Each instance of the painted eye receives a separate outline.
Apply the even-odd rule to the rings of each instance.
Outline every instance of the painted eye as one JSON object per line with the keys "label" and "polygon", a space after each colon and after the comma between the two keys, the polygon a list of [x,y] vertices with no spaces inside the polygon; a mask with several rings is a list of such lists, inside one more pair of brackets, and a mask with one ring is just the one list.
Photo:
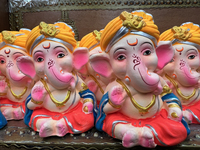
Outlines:
{"label": "painted eye", "polygon": [[124,55],[120,55],[116,58],[120,61],[126,59],[126,58]]}
{"label": "painted eye", "polygon": [[65,55],[66,54],[60,53],[56,56],[59,58],[63,58]]}
{"label": "painted eye", "polygon": [[3,60],[1,60],[1,64],[4,64],[6,62]]}
{"label": "painted eye", "polygon": [[41,57],[38,57],[37,60],[37,62],[43,62],[45,60]]}
{"label": "painted eye", "polygon": [[194,59],[195,57],[195,55],[191,55],[187,58],[190,59]]}
{"label": "painted eye", "polygon": [[149,50],[147,50],[142,54],[147,56],[151,54],[151,51]]}

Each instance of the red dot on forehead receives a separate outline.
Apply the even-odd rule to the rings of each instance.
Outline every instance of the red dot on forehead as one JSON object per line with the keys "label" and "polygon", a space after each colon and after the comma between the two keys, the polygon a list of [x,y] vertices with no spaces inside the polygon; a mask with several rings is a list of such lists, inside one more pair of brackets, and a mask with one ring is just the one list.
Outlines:
{"label": "red dot on forehead", "polygon": [[9,54],[10,53],[10,49],[6,49],[5,51],[4,49],[5,54]]}

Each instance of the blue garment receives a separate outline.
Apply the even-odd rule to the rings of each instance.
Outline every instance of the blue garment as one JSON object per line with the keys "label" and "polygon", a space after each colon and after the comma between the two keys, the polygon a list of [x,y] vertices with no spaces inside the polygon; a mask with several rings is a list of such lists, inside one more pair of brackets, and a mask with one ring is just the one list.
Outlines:
{"label": "blue garment", "polygon": [[[161,96],[162,101],[168,103],[168,104],[171,103],[175,103],[179,105],[182,111],[182,106],[180,101],[177,96],[176,96],[172,93],[168,93],[170,94],[167,94],[162,97]],[[184,117],[183,116],[181,121],[182,123],[185,127],[187,131],[187,135],[191,134],[190,133],[190,129],[187,123],[188,122],[186,122]]]}
{"label": "blue garment", "polygon": [[31,99],[31,94],[26,98],[25,105],[26,109],[24,118],[24,122],[28,127],[29,125],[29,121],[30,123],[31,116],[33,112],[33,110],[30,110],[27,106],[28,103]]}
{"label": "blue garment", "polygon": [[93,101],[94,106],[93,104],[93,110],[94,120],[96,120],[97,113],[97,109],[96,98],[93,92],[88,89],[85,90],[80,92],[79,93],[80,97],[85,99],[88,98],[92,99]]}
{"label": "blue garment", "polygon": [[4,127],[7,123],[7,121],[5,117],[4,116],[0,110],[0,129]]}
{"label": "blue garment", "polygon": [[108,103],[109,99],[108,92],[105,94],[104,94],[101,100],[99,105],[99,109],[97,115],[96,123],[95,126],[97,130],[102,131],[104,130],[102,130],[103,124],[103,122],[106,116],[106,115],[103,111],[104,106]]}
{"label": "blue garment", "polygon": [[182,110],[182,108],[181,101],[179,100],[177,96],[172,93],[168,93],[170,94],[167,94],[162,97],[161,98],[164,103],[164,101],[169,104],[170,103],[175,103],[179,105]]}

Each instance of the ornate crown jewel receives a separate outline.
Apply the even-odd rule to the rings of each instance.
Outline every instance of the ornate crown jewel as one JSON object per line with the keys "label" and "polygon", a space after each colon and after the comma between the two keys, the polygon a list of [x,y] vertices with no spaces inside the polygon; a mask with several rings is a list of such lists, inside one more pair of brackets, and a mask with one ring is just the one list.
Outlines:
{"label": "ornate crown jewel", "polygon": [[46,36],[55,37],[55,35],[59,33],[60,31],[58,29],[57,30],[55,26],[47,24],[48,23],[42,22],[41,22],[39,26],[40,30],[41,28],[40,33]]}
{"label": "ornate crown jewel", "polygon": [[93,34],[96,38],[97,41],[100,41],[101,37],[101,33],[99,31],[95,30],[94,29]]}
{"label": "ornate crown jewel", "polygon": [[120,14],[119,18],[123,20],[123,26],[125,26],[125,27],[134,29],[139,30],[147,24],[139,17],[140,16],[134,15],[125,11],[124,11]]}
{"label": "ornate crown jewel", "polygon": [[190,34],[189,31],[184,29],[180,27],[175,26],[171,29],[174,34],[174,38],[179,39],[185,41],[192,36],[191,32]]}
{"label": "ornate crown jewel", "polygon": [[8,43],[13,44],[15,42],[16,38],[16,36],[10,32],[8,31],[2,31],[3,40],[4,38]]}

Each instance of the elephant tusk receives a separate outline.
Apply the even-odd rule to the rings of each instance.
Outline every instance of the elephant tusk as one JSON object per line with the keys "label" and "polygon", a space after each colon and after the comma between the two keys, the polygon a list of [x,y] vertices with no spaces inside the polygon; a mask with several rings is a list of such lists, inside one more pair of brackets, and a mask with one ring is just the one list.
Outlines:
{"label": "elephant tusk", "polygon": [[190,72],[192,74],[193,74],[191,69]]}

